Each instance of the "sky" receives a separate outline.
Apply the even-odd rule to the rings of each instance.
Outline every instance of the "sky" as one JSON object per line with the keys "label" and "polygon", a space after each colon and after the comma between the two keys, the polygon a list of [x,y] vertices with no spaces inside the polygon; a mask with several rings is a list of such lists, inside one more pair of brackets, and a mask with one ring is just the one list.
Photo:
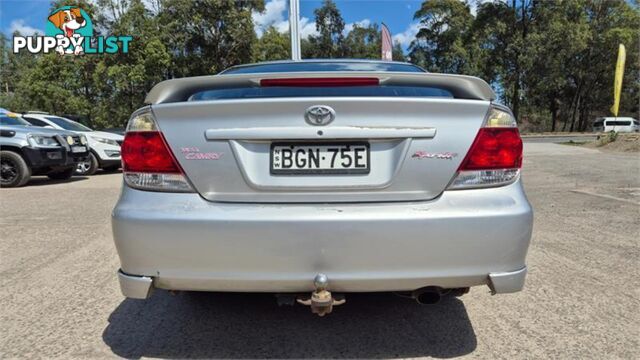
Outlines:
{"label": "sky", "polygon": [[[346,32],[353,28],[354,24],[384,23],[390,28],[394,41],[400,42],[405,50],[410,43],[418,29],[417,23],[413,19],[414,12],[420,7],[422,0],[335,0],[338,7],[346,23]],[[50,0],[0,0],[0,30],[10,37],[13,32],[18,30],[24,35],[32,35],[37,32],[43,33],[50,5]],[[283,32],[288,30],[288,0],[265,0],[266,8],[263,13],[254,13],[253,17],[256,29],[259,36],[266,27],[272,25]],[[302,36],[306,37],[315,33],[314,10],[322,5],[322,0],[300,0],[301,17],[300,22]]]}
{"label": "sky", "polygon": [[[345,31],[349,32],[353,28],[354,24],[367,25],[371,23],[385,23],[389,28],[393,36],[393,40],[401,43],[405,49],[413,39],[418,29],[417,23],[413,19],[413,15],[420,6],[423,0],[377,0],[373,1],[361,0],[334,0],[345,21]],[[280,31],[288,31],[288,0],[267,0],[265,12],[261,14],[253,14],[257,32],[260,36],[261,29],[273,24]],[[300,0],[300,17],[301,36],[306,37],[316,32],[313,11],[322,5],[322,0]]]}

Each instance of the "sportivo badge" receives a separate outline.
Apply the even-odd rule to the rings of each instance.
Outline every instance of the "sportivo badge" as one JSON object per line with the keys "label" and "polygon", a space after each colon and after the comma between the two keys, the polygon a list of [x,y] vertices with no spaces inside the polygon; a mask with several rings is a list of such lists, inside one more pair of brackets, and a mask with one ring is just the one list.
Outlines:
{"label": "sportivo badge", "polygon": [[456,153],[447,152],[439,153],[431,153],[423,151],[416,151],[412,156],[412,158],[417,159],[446,159],[450,160],[459,155]]}

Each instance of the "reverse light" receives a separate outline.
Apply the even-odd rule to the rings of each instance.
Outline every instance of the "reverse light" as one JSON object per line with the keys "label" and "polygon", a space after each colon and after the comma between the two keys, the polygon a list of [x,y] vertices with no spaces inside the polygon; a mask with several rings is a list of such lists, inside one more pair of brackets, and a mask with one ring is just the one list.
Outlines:
{"label": "reverse light", "polygon": [[292,78],[270,79],[262,79],[259,84],[263,87],[273,87],[277,86],[284,87],[336,87],[359,86],[374,86],[379,85],[379,78],[361,77],[339,77],[333,78],[329,77],[327,78]]}
{"label": "reverse light", "polygon": [[181,169],[169,148],[162,133],[158,129],[152,114],[149,108],[144,108],[134,113],[128,124],[121,150],[122,165],[125,182],[131,187],[143,190],[174,192],[193,192],[193,189],[186,179]]}
{"label": "reverse light", "polygon": [[509,109],[501,106],[492,105],[485,119],[483,126],[479,131],[467,154],[459,168],[455,178],[448,188],[453,189],[479,188],[501,186],[511,183],[516,180],[519,175],[522,162],[522,156],[523,144],[515,120]]}

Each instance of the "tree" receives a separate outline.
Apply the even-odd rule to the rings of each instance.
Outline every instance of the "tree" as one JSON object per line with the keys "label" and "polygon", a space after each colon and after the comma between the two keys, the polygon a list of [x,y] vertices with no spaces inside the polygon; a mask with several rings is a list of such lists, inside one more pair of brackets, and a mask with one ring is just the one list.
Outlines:
{"label": "tree", "polygon": [[613,96],[612,92],[616,58],[619,43],[625,44],[627,49],[627,66],[623,85],[622,112],[628,112],[639,104],[638,90],[640,79],[639,49],[637,45],[640,41],[640,29],[637,25],[640,21],[640,11],[624,1],[607,1],[605,2],[590,2],[583,5],[583,10],[580,14],[585,20],[589,30],[588,40],[585,48],[575,55],[575,67],[569,67],[571,83],[574,84],[570,106],[564,116],[563,128],[572,130],[576,128],[583,129],[587,126],[587,118],[592,111],[599,109],[600,115],[609,114],[608,110],[612,103]]}
{"label": "tree", "polygon": [[25,72],[16,85],[15,94],[16,101],[12,104],[12,110],[22,111],[31,110],[42,110],[56,114],[71,113],[78,113],[85,114],[91,111],[91,98],[84,95],[81,77],[82,64],[74,58],[68,57],[64,58],[52,53],[39,57],[33,68]]}
{"label": "tree", "polygon": [[403,62],[407,60],[404,54],[404,52],[400,43],[395,41],[392,50],[392,59],[395,61],[403,61]]}
{"label": "tree", "polygon": [[355,24],[353,28],[343,40],[344,48],[344,57],[347,58],[374,59],[381,59],[381,33],[378,25],[374,23],[365,27]]}
{"label": "tree", "polygon": [[[426,0],[414,16],[420,20],[421,28],[410,48],[411,61],[431,71],[456,73],[480,76],[491,84],[502,101],[509,105],[517,118],[524,111],[528,119],[534,119],[538,128],[556,130],[561,123],[563,131],[585,130],[594,114],[607,115],[612,99],[612,85],[615,58],[619,42],[627,45],[627,67],[624,80],[621,113],[638,112],[640,85],[640,67],[638,61],[638,53],[640,13],[637,7],[623,0],[599,1],[568,0],[564,1],[510,0],[496,0],[479,4],[476,16],[472,16],[466,3],[455,0]],[[551,121],[544,120],[547,115]]]}
{"label": "tree", "polygon": [[344,38],[343,33],[345,25],[344,21],[335,3],[331,0],[324,0],[322,7],[314,10],[316,29],[320,35],[314,36],[310,36],[308,40],[308,46],[303,47],[303,57],[308,58],[340,58],[345,54],[345,50],[343,42]]}
{"label": "tree", "polygon": [[[567,66],[577,66],[574,62],[575,55],[586,48],[589,35],[586,19],[581,16],[574,18],[581,12],[577,2],[541,2],[532,9],[534,19],[528,35],[528,52],[536,55],[528,57],[533,60],[527,62],[528,71],[524,72],[522,77],[529,104],[548,110],[551,116],[550,130],[555,132],[560,109],[565,104],[563,98],[570,86],[568,77]],[[570,22],[572,26],[565,26]],[[574,14],[573,18],[569,15]]]}
{"label": "tree", "polygon": [[468,5],[458,0],[433,0],[423,2],[421,8],[415,13],[414,18],[420,21],[421,26],[414,41],[410,44],[409,55],[413,62],[429,71],[449,73],[467,73],[472,62],[468,52],[467,32],[473,22],[473,18]]}
{"label": "tree", "polygon": [[[491,84],[501,101],[511,106],[518,117],[528,119],[526,126],[536,130],[585,130],[596,116],[608,115],[612,100],[613,77],[618,44],[626,45],[627,55],[620,114],[638,116],[640,100],[640,30],[640,12],[638,5],[624,0],[596,1],[573,0],[553,1],[525,0],[494,0],[480,4],[474,17],[467,3],[456,0],[426,0],[415,15],[422,26],[410,47],[409,60],[431,71],[456,73],[479,76]],[[78,4],[91,16],[96,36],[133,35],[129,53],[78,56],[34,55],[27,52],[13,53],[8,39],[0,34],[0,106],[15,111],[42,110],[57,114],[72,114],[81,116],[97,127],[123,126],[132,112],[143,105],[145,95],[157,82],[176,77],[213,74],[232,65],[256,61],[286,59],[290,57],[289,35],[278,33],[275,28],[268,28],[260,39],[254,33],[251,12],[264,10],[264,1],[238,0],[98,0],[91,2],[76,0],[56,0],[50,8]],[[344,34],[345,24],[335,3],[327,0],[315,12],[315,24],[319,34],[301,41],[303,58],[363,58],[380,59],[380,33],[378,24],[356,25],[348,34]],[[401,45],[394,43],[393,60],[405,60]]]}
{"label": "tree", "polygon": [[[147,10],[141,0],[132,0],[125,6],[119,6],[118,17],[113,19],[110,25],[110,31],[115,34],[132,34],[134,38],[130,45],[129,53],[125,54],[108,55],[100,56],[95,68],[91,73],[95,91],[101,100],[96,107],[96,114],[93,119],[94,125],[102,126],[113,125],[121,126],[125,123],[132,112],[143,105],[145,94],[150,90],[152,86],[168,77],[168,71],[171,61],[171,57],[162,39],[162,29],[157,17]],[[119,104],[115,108],[112,104]]]}
{"label": "tree", "polygon": [[[24,106],[17,103],[21,100],[15,98],[14,93],[21,78],[20,75],[29,71],[34,65],[36,61],[36,57],[28,53],[24,52],[13,54],[12,47],[10,40],[6,38],[4,34],[0,33],[0,99],[1,107],[13,108],[17,105]],[[19,31],[12,35],[20,36]]]}
{"label": "tree", "polygon": [[167,47],[172,56],[172,61],[169,71],[170,77],[178,77],[214,74],[231,66],[250,62],[252,55],[252,46],[255,42],[255,35],[251,12],[264,10],[264,1],[260,0],[245,1],[225,0],[199,0],[195,2],[191,0],[165,0],[158,16],[164,30],[162,41]]}
{"label": "tree", "polygon": [[285,60],[291,58],[290,39],[289,33],[279,33],[275,27],[271,26],[263,33],[261,38],[257,40],[253,47],[252,62],[256,62],[278,60]]}

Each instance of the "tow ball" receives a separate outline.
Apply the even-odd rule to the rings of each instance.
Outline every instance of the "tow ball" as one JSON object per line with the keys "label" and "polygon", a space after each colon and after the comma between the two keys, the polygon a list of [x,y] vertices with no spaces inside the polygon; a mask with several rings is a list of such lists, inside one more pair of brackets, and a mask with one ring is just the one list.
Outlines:
{"label": "tow ball", "polygon": [[322,317],[324,315],[332,312],[333,306],[343,305],[346,301],[343,296],[338,296],[334,297],[331,292],[327,290],[329,284],[328,277],[324,274],[320,273],[315,276],[314,283],[315,291],[311,293],[310,298],[298,298],[297,302],[303,305],[310,306],[312,312]]}

